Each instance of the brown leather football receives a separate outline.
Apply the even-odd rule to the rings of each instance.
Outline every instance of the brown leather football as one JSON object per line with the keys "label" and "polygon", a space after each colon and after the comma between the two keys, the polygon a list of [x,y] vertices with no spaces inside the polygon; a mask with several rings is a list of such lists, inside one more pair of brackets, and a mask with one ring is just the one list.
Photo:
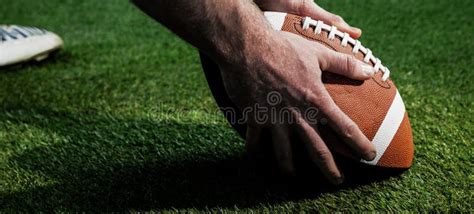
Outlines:
{"label": "brown leather football", "polygon": [[[377,156],[373,161],[359,160],[369,165],[391,168],[409,168],[412,164],[414,149],[411,126],[401,97],[394,83],[389,77],[390,71],[381,64],[380,60],[373,56],[371,51],[361,45],[359,41],[353,39],[346,33],[339,31],[336,27],[327,25],[320,21],[314,20],[308,17],[304,17],[278,12],[265,12],[265,16],[275,30],[291,32],[313,41],[318,42],[333,50],[343,53],[353,55],[358,59],[374,67],[377,71],[372,79],[364,81],[351,80],[345,77],[328,72],[323,72],[323,83],[335,102],[359,127],[366,136],[376,146]],[[228,96],[225,91],[218,67],[201,53],[201,59],[206,76],[212,92],[219,106],[221,107],[238,109]],[[329,127],[322,125],[318,127],[323,138],[332,151],[350,158],[355,158],[350,149]],[[231,123],[241,136],[245,136],[246,124]]]}

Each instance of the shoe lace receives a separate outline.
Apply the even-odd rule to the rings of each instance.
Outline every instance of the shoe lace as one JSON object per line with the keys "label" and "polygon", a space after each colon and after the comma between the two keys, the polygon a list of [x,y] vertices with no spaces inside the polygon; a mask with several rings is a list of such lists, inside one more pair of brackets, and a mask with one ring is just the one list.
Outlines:
{"label": "shoe lace", "polygon": [[363,47],[360,41],[351,38],[349,34],[344,32],[338,31],[336,26],[330,26],[318,20],[314,20],[309,17],[305,17],[303,20],[302,25],[303,30],[308,30],[311,26],[315,28],[315,34],[320,34],[323,30],[328,32],[328,40],[334,40],[336,36],[342,39],[341,46],[346,47],[349,43],[353,46],[352,53],[355,54],[359,52],[363,53],[365,57],[364,57],[363,61],[366,63],[372,62],[374,65],[375,72],[379,71],[383,72],[382,80],[385,81],[389,78],[390,74],[390,70],[386,67],[382,65],[381,60],[375,57],[370,49]]}

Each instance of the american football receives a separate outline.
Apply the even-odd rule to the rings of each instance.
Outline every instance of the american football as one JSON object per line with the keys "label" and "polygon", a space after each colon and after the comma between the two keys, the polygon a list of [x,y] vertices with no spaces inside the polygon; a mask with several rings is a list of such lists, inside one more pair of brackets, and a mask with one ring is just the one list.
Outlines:
{"label": "american football", "polygon": [[[376,73],[372,79],[365,81],[352,80],[342,76],[328,72],[323,72],[323,83],[335,102],[359,127],[367,137],[376,146],[377,156],[373,161],[360,161],[370,165],[388,168],[409,168],[412,164],[414,153],[414,148],[411,125],[402,99],[394,83],[390,78],[390,70],[381,64],[381,60],[374,56],[371,50],[361,45],[359,41],[352,38],[346,33],[340,31],[334,26],[327,25],[321,21],[280,12],[265,12],[265,17],[275,30],[290,32],[320,43],[331,49],[343,53],[352,55],[358,59],[374,67]],[[226,94],[222,81],[215,77],[219,69],[206,57],[201,55],[202,64],[212,92],[217,102],[220,107],[235,107]],[[317,124],[324,140],[333,151],[342,155],[353,158],[350,148],[344,144],[328,126]],[[246,124],[231,123],[233,127],[238,131],[241,136],[245,136]]]}

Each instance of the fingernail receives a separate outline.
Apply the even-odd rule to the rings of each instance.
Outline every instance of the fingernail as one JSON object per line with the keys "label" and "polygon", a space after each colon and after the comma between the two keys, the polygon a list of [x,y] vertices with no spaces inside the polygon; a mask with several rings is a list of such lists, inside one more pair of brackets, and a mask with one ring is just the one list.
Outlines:
{"label": "fingernail", "polygon": [[375,71],[373,67],[368,65],[364,65],[366,64],[362,65],[362,69],[365,74],[367,74],[367,75],[372,77],[374,75]]}
{"label": "fingernail", "polygon": [[354,27],[351,27],[353,31],[357,32],[357,34],[361,34],[362,30],[358,28]]}
{"label": "fingernail", "polygon": [[376,152],[374,151],[372,151],[370,152],[365,155],[364,154],[364,159],[367,161],[371,161],[375,159],[376,155]]}

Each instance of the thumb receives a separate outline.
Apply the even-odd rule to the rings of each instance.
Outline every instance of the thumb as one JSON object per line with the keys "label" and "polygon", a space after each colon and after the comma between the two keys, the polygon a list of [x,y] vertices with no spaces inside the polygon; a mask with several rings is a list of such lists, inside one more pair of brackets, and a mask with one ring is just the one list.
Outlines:
{"label": "thumb", "polygon": [[352,79],[361,80],[365,80],[369,79],[374,75],[375,71],[373,67],[358,60],[354,56],[338,52],[325,48],[323,52],[323,57],[320,62],[320,66],[321,70],[326,71],[330,71],[330,72],[345,76]]}

